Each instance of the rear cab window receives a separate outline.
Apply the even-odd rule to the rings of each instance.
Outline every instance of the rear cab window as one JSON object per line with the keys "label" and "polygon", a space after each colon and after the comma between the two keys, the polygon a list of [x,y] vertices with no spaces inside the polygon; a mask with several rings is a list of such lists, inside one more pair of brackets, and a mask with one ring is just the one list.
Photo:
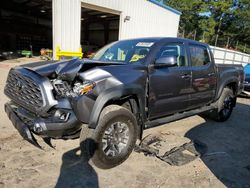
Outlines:
{"label": "rear cab window", "polygon": [[189,47],[190,55],[191,65],[194,66],[203,66],[208,64],[212,61],[211,60],[208,49],[207,47],[200,45],[196,45],[190,44]]}

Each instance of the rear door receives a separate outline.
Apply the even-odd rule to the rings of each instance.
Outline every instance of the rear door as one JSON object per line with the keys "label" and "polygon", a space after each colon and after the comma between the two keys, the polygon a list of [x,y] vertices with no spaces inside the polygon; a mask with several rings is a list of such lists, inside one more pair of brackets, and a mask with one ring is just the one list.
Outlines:
{"label": "rear door", "polygon": [[189,55],[192,69],[192,89],[190,101],[189,108],[199,107],[212,102],[215,96],[216,92],[216,71],[214,63],[210,55],[209,50],[206,45],[189,43],[188,47],[189,51]]}
{"label": "rear door", "polygon": [[191,89],[191,69],[189,65],[187,55],[185,43],[166,42],[161,45],[157,51],[154,60],[163,57],[174,56],[177,58],[177,62],[178,66],[172,67],[155,67],[151,68],[149,75],[149,118],[152,119],[165,116],[177,112],[185,110],[189,104],[189,96]]}

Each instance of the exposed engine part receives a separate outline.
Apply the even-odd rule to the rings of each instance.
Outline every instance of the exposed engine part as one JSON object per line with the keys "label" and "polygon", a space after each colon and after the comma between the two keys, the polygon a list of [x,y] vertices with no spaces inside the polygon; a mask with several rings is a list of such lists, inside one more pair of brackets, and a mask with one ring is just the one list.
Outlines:
{"label": "exposed engine part", "polygon": [[67,81],[64,81],[56,79],[57,80],[53,80],[52,83],[54,88],[56,92],[59,97],[74,97],[78,95],[74,93],[71,87],[68,83]]}

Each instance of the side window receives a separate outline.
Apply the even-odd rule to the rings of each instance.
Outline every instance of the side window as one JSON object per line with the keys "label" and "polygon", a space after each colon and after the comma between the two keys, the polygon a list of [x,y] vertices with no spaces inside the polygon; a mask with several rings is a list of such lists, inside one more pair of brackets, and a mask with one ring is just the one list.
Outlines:
{"label": "side window", "polygon": [[188,62],[186,56],[185,46],[182,44],[167,44],[163,46],[160,50],[160,51],[157,56],[157,59],[163,57],[175,56],[177,58],[177,62],[178,66],[188,66]]}
{"label": "side window", "polygon": [[208,49],[206,47],[197,45],[190,45],[189,48],[190,52],[191,64],[193,66],[202,66],[207,64],[210,63],[210,57],[208,51]]}

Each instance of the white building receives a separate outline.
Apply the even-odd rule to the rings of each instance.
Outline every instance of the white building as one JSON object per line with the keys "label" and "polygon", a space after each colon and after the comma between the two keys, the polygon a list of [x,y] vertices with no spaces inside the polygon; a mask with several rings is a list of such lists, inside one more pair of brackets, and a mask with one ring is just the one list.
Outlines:
{"label": "white building", "polygon": [[82,45],[83,51],[87,51],[87,45],[96,48],[112,41],[117,40],[140,37],[150,37],[155,36],[176,37],[178,31],[179,21],[181,13],[155,0],[53,0],[52,3],[53,33],[53,49],[54,53],[57,47],[62,51],[77,52]]}

